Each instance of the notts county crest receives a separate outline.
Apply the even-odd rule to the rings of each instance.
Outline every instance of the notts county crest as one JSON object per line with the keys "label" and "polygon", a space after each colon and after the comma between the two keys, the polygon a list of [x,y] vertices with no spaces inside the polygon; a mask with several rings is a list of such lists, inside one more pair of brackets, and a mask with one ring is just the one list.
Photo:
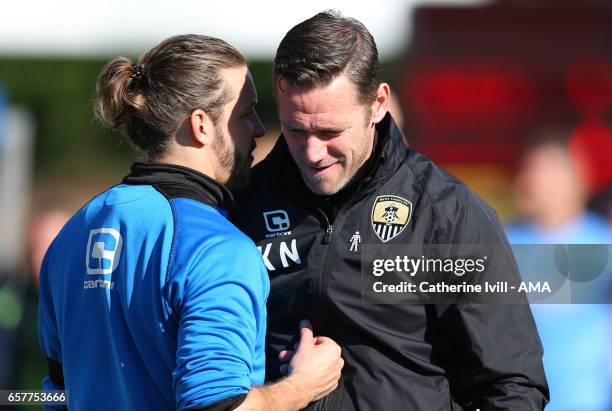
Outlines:
{"label": "notts county crest", "polygon": [[410,219],[412,210],[412,204],[408,201],[400,197],[393,195],[385,195],[383,196],[378,196],[375,201],[372,209],[372,213],[371,217],[373,229],[382,242],[386,242],[394,238],[402,232]]}

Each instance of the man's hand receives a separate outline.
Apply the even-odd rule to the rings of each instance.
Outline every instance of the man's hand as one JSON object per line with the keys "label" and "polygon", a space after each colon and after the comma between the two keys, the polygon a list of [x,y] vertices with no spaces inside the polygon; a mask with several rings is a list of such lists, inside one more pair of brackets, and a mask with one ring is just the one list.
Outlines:
{"label": "man's hand", "polygon": [[329,338],[320,336],[314,337],[311,325],[306,319],[300,322],[300,340],[294,351],[282,351],[279,355],[279,359],[286,364],[281,365],[281,374],[289,374],[287,381],[293,383],[301,391],[312,393],[312,397],[309,402],[321,399],[336,389],[344,362],[341,356],[341,350],[339,345]]}
{"label": "man's hand", "polygon": [[329,394],[337,387],[344,362],[341,357],[341,349],[334,341],[326,337],[314,337],[310,323],[304,319],[300,324],[300,342],[294,347],[294,351],[282,351],[278,357],[285,363],[281,368],[282,372],[289,375],[275,383],[260,387],[252,387],[245,400],[237,409],[237,411],[258,411],[263,409],[273,411],[292,411],[305,408],[310,402],[318,400]]}

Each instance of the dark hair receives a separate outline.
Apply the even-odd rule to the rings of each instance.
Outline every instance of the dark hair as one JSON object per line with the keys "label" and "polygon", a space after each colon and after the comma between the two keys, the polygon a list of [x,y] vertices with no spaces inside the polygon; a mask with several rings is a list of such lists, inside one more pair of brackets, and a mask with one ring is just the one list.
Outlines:
{"label": "dark hair", "polygon": [[355,19],[342,16],[338,11],[326,10],[300,23],[289,30],[279,45],[274,61],[274,77],[275,91],[281,79],[285,79],[295,86],[306,87],[323,87],[329,84],[338,76],[346,72],[357,88],[358,98],[361,103],[369,104],[376,98],[378,86],[381,82],[377,47],[372,36],[362,23]]}
{"label": "dark hair", "polygon": [[95,111],[98,118],[109,127],[120,132],[130,140],[132,144],[152,157],[158,156],[166,149],[168,137],[172,136],[193,110],[203,109],[215,122],[222,112],[222,108],[231,98],[220,74],[221,69],[246,65],[246,61],[237,49],[220,39],[201,35],[182,35],[169,38],[146,53],[137,65],[124,57],[117,57],[107,64],[98,78],[96,89]]}

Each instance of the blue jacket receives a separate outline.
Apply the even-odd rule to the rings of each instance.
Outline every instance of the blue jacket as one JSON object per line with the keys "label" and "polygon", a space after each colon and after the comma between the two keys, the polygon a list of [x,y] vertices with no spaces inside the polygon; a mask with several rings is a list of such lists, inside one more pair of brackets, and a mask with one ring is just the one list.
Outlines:
{"label": "blue jacket", "polygon": [[42,350],[54,367],[61,366],[59,376],[44,378],[44,389],[57,389],[63,382],[68,393],[70,409],[81,410],[189,409],[244,397],[253,384],[263,384],[265,364],[264,347],[269,280],[261,256],[250,239],[227,221],[225,210],[232,205],[231,192],[200,173],[178,166],[135,163],[123,183],[95,197],[70,220],[50,246],[43,263],[40,279],[39,335]]}

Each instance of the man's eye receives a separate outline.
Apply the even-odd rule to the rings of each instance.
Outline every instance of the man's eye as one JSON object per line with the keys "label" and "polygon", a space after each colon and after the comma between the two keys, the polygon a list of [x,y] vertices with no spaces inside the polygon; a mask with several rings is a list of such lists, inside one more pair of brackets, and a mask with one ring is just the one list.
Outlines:
{"label": "man's eye", "polygon": [[339,136],[341,133],[341,131],[325,131],[321,133],[324,138],[331,138]]}

